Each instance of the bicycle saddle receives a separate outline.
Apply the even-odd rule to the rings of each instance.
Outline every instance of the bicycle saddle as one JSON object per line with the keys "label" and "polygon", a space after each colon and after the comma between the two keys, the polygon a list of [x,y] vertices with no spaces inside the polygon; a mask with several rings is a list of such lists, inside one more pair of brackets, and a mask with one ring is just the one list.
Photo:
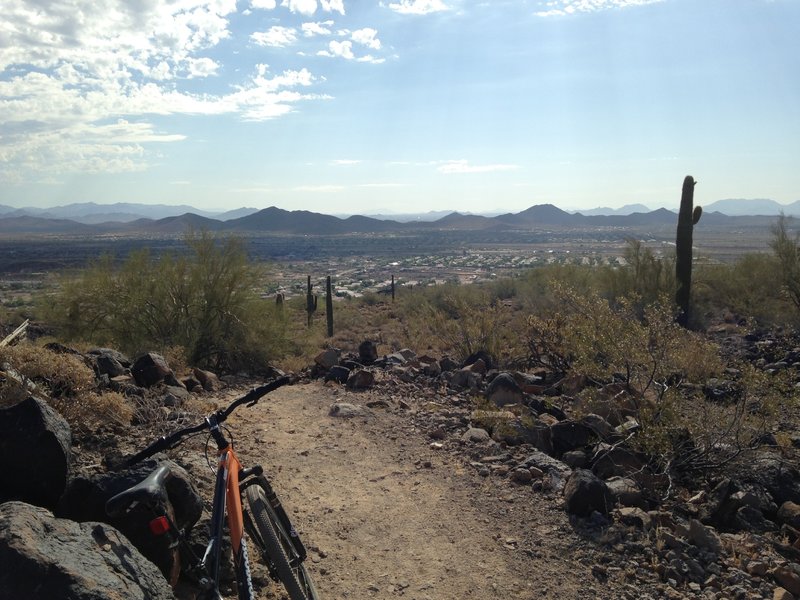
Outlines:
{"label": "bicycle saddle", "polygon": [[168,503],[168,495],[164,485],[171,474],[169,466],[163,465],[156,469],[141,482],[111,497],[106,503],[106,513],[112,517],[117,517],[130,508],[134,503],[139,502],[147,506],[155,506]]}

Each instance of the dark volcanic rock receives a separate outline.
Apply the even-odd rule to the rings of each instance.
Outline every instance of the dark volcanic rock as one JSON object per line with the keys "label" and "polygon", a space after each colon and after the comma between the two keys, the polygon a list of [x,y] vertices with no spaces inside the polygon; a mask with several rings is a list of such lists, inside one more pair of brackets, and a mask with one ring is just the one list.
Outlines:
{"label": "dark volcanic rock", "polygon": [[139,553],[126,538],[109,525],[90,522],[80,524],[73,521],[55,518],[45,509],[18,502],[7,502],[0,506],[0,596],[9,599],[48,600],[56,598],[71,600],[166,600],[174,598],[171,588],[156,567]]}
{"label": "dark volcanic rock", "polygon": [[565,507],[568,513],[580,516],[588,516],[594,511],[607,515],[613,506],[613,498],[606,484],[590,471],[582,469],[574,471],[568,480],[564,489]]}
{"label": "dark volcanic rock", "polygon": [[19,500],[50,508],[54,507],[65,488],[70,471],[71,431],[66,421],[44,401],[31,396],[16,405],[0,410],[0,502],[8,500]]}
{"label": "dark volcanic rock", "polygon": [[174,375],[163,356],[151,352],[138,357],[131,368],[132,374],[137,384],[142,387],[150,387],[154,385],[170,378],[174,379]]}

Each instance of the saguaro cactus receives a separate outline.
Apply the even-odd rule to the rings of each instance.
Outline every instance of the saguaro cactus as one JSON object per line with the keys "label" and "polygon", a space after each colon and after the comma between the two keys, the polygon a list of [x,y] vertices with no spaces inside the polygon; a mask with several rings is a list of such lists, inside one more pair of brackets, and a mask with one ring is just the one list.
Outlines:
{"label": "saguaro cactus", "polygon": [[313,314],[317,309],[317,296],[312,293],[312,287],[311,278],[309,275],[307,278],[307,294],[306,298],[307,322],[308,327],[310,327],[312,323]]}
{"label": "saguaro cactus", "polygon": [[686,176],[683,184],[676,238],[676,279],[677,283],[676,302],[680,311],[678,318],[678,323],[684,326],[688,325],[689,320],[692,259],[693,227],[699,220],[702,214],[701,206],[693,207],[693,194],[696,183],[692,176]]}
{"label": "saguaro cactus", "polygon": [[392,302],[396,301],[395,300],[395,279],[393,273],[391,276],[391,294]]}
{"label": "saguaro cactus", "polygon": [[327,333],[328,337],[332,337],[334,332],[333,313],[332,288],[331,277],[327,275],[326,284],[326,307],[327,329]]}

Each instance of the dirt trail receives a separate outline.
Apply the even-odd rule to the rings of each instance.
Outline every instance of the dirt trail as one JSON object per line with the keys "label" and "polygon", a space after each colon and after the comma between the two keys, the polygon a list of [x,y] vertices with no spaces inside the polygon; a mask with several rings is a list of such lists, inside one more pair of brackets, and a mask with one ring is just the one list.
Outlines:
{"label": "dirt trail", "polygon": [[[481,477],[458,455],[430,447],[430,440],[414,427],[406,412],[393,406],[372,408],[369,416],[346,419],[328,416],[331,403],[345,401],[363,405],[377,396],[351,393],[312,382],[279,389],[254,408],[239,411],[231,422],[237,450],[246,463],[260,462],[266,468],[310,551],[310,568],[324,600],[401,597],[417,600],[548,598],[638,597],[623,589],[623,582],[602,584],[593,578],[591,560],[586,560],[585,544],[574,532],[555,498],[548,498],[503,479]],[[263,597],[282,597],[277,587],[272,587]]]}

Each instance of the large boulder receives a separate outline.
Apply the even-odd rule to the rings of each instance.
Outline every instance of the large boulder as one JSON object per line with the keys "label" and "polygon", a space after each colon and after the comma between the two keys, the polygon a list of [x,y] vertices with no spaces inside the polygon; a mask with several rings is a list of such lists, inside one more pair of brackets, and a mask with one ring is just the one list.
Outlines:
{"label": "large boulder", "polygon": [[46,509],[19,502],[8,502],[0,505],[0,599],[48,600],[55,598],[67,600],[166,600],[175,598],[171,588],[156,566],[141,555],[125,537],[110,525],[93,522],[79,523],[69,520],[56,518]]}
{"label": "large boulder", "polygon": [[359,361],[365,365],[372,365],[378,358],[377,344],[369,340],[365,340],[358,346]]}
{"label": "large boulder", "polygon": [[66,486],[70,472],[71,432],[68,423],[43,400],[30,396],[21,402],[6,409],[0,409],[0,501],[17,500],[50,508],[56,505]]}
{"label": "large boulder", "polygon": [[150,387],[166,380],[174,379],[174,375],[167,362],[160,354],[149,352],[137,358],[130,369],[137,384],[141,387]]}
{"label": "large boulder", "polygon": [[487,387],[486,394],[486,398],[497,406],[501,407],[512,404],[522,404],[524,400],[524,395],[520,387],[511,374],[507,373],[500,373],[493,379]]}
{"label": "large boulder", "polygon": [[588,470],[580,469],[574,471],[568,480],[564,489],[565,508],[568,513],[585,517],[596,511],[602,514],[608,514],[613,506],[613,499],[610,491],[605,483]]}

